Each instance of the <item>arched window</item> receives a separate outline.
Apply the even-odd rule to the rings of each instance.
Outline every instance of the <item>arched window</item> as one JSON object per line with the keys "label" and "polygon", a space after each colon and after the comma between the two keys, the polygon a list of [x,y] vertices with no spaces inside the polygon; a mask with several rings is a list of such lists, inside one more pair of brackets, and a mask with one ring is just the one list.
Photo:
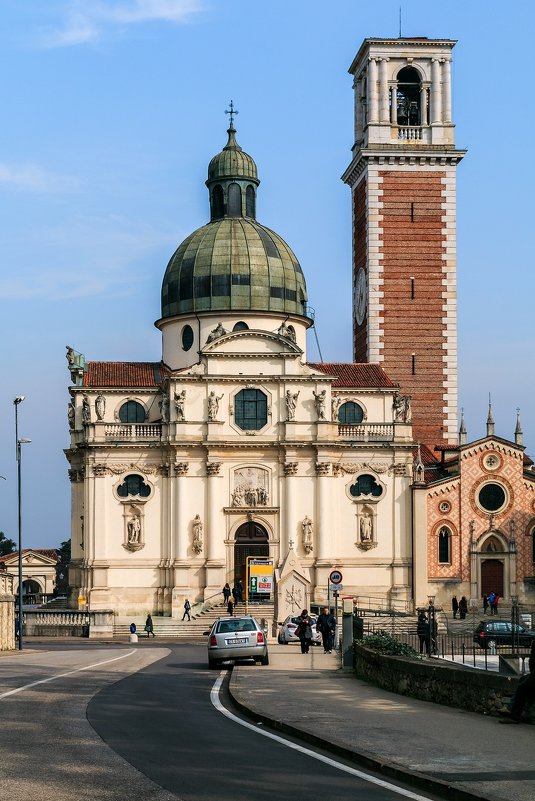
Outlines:
{"label": "arched window", "polygon": [[338,414],[338,419],[340,423],[349,424],[357,424],[362,422],[364,416],[362,407],[358,404],[352,401],[348,401],[340,406]]}
{"label": "arched window", "polygon": [[212,219],[221,219],[224,215],[224,201],[223,190],[221,185],[217,185],[213,188],[212,195]]}
{"label": "arched window", "polygon": [[244,389],[237,393],[235,397],[235,422],[242,430],[258,430],[264,427],[267,422],[267,397],[262,391],[255,389]]}
{"label": "arched window", "polygon": [[445,564],[451,563],[451,531],[446,527],[442,527],[438,533],[438,563]]}
{"label": "arched window", "polygon": [[383,494],[383,488],[377,481],[374,476],[368,474],[364,474],[359,476],[356,482],[352,484],[349,490],[351,496],[356,497],[364,496],[379,497]]}
{"label": "arched window", "polygon": [[146,415],[144,407],[137,401],[130,400],[126,402],[120,407],[119,416],[120,421],[124,423],[144,423]]}
{"label": "arched window", "polygon": [[242,209],[241,190],[239,185],[235,183],[231,183],[228,188],[228,216],[233,217],[238,217],[242,215]]}
{"label": "arched window", "polygon": [[248,217],[255,218],[255,191],[252,185],[248,185],[246,189],[246,216]]}
{"label": "arched window", "polygon": [[238,321],[233,327],[233,331],[239,331],[248,330],[248,325],[243,321]]}
{"label": "arched window", "polygon": [[117,494],[121,497],[135,496],[146,497],[150,496],[151,489],[149,485],[145,483],[144,479],[141,475],[131,474],[126,476],[123,482],[117,487]]}
{"label": "arched window", "polygon": [[398,73],[397,80],[397,93],[396,97],[397,105],[397,124],[400,126],[418,126],[422,125],[421,116],[421,80],[418,72],[413,67],[405,67]]}

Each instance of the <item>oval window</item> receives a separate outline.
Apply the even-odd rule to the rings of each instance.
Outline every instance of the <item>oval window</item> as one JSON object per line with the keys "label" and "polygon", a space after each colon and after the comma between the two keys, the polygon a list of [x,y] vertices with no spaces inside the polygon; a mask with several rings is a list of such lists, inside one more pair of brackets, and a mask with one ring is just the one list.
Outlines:
{"label": "oval window", "polygon": [[185,325],[182,331],[182,347],[184,351],[188,351],[192,347],[194,339],[194,333],[192,327],[189,325]]}

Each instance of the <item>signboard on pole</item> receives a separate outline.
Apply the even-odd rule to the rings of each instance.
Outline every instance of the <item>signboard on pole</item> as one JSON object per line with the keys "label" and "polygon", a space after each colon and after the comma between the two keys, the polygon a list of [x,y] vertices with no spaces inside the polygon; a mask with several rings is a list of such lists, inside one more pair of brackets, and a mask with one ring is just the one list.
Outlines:
{"label": "signboard on pole", "polygon": [[339,585],[342,583],[343,577],[342,573],[338,570],[332,570],[329,576],[329,580],[331,584]]}
{"label": "signboard on pole", "polygon": [[269,558],[251,557],[247,557],[247,564],[249,594],[271,594],[273,591],[273,559]]}

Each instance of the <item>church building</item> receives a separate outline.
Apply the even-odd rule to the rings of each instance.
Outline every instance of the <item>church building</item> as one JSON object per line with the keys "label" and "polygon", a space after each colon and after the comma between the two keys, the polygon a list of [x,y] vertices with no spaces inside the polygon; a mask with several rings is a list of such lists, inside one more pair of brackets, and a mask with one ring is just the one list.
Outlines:
{"label": "church building", "polygon": [[519,423],[513,442],[496,437],[489,422],[486,439],[468,444],[463,424],[458,438],[455,228],[455,172],[464,152],[455,148],[451,106],[451,40],[367,39],[350,67],[355,89],[355,136],[352,161],[343,178],[351,189],[353,208],[354,363],[316,363],[307,360],[307,331],[313,323],[307,302],[305,275],[292,249],[280,236],[257,221],[258,172],[254,160],[238,144],[231,105],[228,141],[208,165],[209,222],[188,236],[171,257],[163,278],[158,328],[162,335],[162,357],[149,363],[87,361],[68,347],[71,400],[68,411],[71,442],[66,452],[72,486],[72,606],[83,596],[91,609],[112,609],[118,614],[182,615],[184,601],[220,599],[223,585],[244,578],[247,556],[271,557],[281,581],[291,560],[301,578],[302,604],[325,601],[331,570],[343,572],[344,595],[373,599],[410,609],[432,595],[445,604],[453,593],[476,599],[492,588],[506,597],[533,598],[535,472],[524,453]]}

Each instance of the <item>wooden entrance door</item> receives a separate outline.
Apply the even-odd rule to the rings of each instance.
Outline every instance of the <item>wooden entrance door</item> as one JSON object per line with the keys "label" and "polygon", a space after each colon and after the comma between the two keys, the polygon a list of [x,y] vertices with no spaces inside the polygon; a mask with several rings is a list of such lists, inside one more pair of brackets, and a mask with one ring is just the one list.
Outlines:
{"label": "wooden entrance door", "polygon": [[503,562],[497,559],[484,559],[481,564],[481,594],[489,594],[493,592],[497,593],[502,598],[504,594],[504,567]]}
{"label": "wooden entrance door", "polygon": [[269,540],[267,530],[261,525],[252,521],[248,521],[240,526],[236,533],[235,542],[234,565],[234,580],[241,579],[244,584],[246,579],[246,557],[251,556],[265,557],[269,556]]}

